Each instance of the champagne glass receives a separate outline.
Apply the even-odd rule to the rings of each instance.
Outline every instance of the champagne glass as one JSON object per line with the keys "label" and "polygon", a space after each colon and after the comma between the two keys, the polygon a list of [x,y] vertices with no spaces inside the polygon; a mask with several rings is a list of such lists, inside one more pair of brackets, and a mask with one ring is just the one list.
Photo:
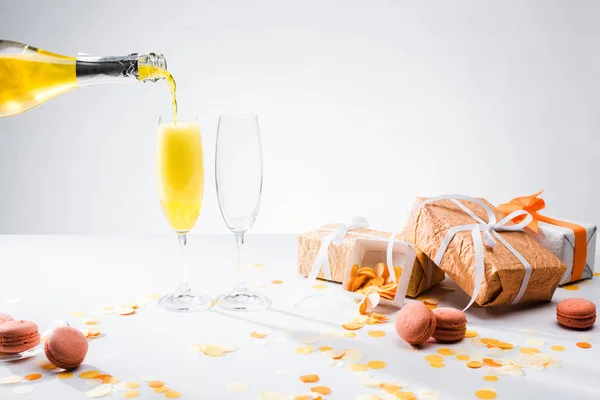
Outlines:
{"label": "champagne glass", "polygon": [[170,119],[161,117],[158,123],[158,175],[160,200],[163,212],[167,220],[177,235],[179,241],[184,272],[184,279],[176,292],[165,295],[159,300],[159,304],[168,311],[191,312],[203,310],[212,306],[212,300],[207,294],[192,292],[188,282],[188,266],[186,250],[187,240],[187,235],[194,226],[199,215],[203,198],[204,180],[203,151],[199,124],[197,118],[174,121]]}
{"label": "champagne glass", "polygon": [[257,115],[223,115],[219,117],[217,137],[215,168],[217,196],[222,216],[230,231],[234,233],[237,241],[237,259],[238,281],[233,291],[218,298],[217,304],[224,309],[240,311],[254,311],[266,308],[271,304],[270,300],[263,294],[249,290],[244,277],[244,268],[242,260],[242,249],[246,232],[251,228],[257,216],[261,197],[263,174],[261,142]]}

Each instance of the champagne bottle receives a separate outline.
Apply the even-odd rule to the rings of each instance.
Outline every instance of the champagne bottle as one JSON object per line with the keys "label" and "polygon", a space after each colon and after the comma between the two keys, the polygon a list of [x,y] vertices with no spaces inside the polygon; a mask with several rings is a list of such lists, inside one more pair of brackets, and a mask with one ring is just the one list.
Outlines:
{"label": "champagne bottle", "polygon": [[83,55],[72,57],[56,54],[17,42],[0,40],[0,118],[15,115],[31,109],[57,96],[79,87],[108,83],[135,82],[153,82],[166,78],[172,91],[174,114],[176,114],[175,89],[175,82],[168,71],[165,56],[154,54],[132,54],[120,57],[102,57]]}

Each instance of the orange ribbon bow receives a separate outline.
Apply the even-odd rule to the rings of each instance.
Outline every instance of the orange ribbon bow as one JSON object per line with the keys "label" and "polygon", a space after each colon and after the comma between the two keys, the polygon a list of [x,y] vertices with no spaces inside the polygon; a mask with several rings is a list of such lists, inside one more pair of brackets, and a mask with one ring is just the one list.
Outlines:
{"label": "orange ribbon bow", "polygon": [[[538,231],[538,220],[546,223],[567,228],[573,231],[575,236],[574,257],[571,275],[571,282],[576,281],[581,279],[586,264],[587,252],[587,232],[584,227],[576,224],[554,219],[540,214],[537,212],[545,208],[545,201],[538,197],[543,191],[543,190],[533,195],[516,198],[507,203],[501,205],[496,208],[501,212],[506,215],[518,210],[524,210],[533,216],[533,221],[527,226],[537,233]],[[514,219],[517,223],[523,220],[525,216],[521,216]]]}

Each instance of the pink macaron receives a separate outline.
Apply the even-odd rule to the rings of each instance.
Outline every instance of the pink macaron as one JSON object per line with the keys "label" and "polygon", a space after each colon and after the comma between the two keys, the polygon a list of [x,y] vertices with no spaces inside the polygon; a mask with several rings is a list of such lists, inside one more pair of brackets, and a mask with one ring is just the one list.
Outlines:
{"label": "pink macaron", "polygon": [[401,309],[397,316],[395,327],[398,334],[405,341],[412,345],[418,345],[422,344],[431,337],[435,330],[436,325],[436,321],[435,317],[429,308],[421,302],[414,302],[406,305]]}
{"label": "pink macaron", "polygon": [[0,313],[0,324],[4,323],[2,322],[13,321],[14,319],[14,318],[8,314]]}
{"label": "pink macaron", "polygon": [[83,362],[88,350],[88,342],[84,335],[77,329],[70,327],[60,327],[55,329],[45,342],[44,347],[46,356],[51,363],[59,368],[68,369],[72,369],[76,368]]}
{"label": "pink macaron", "polygon": [[0,352],[7,353],[19,353],[35,347],[40,343],[40,336],[38,330],[38,326],[34,323],[30,321],[18,320],[10,320],[0,324]]}
{"label": "pink macaron", "polygon": [[435,309],[432,311],[436,319],[436,327],[432,336],[439,342],[454,342],[462,340],[465,337],[467,320],[466,315],[463,311],[457,309],[446,307],[441,307]]}
{"label": "pink macaron", "polygon": [[596,320],[596,307],[594,303],[586,299],[580,298],[568,298],[558,303],[556,310],[558,323],[563,326],[576,329],[586,329],[592,327]]}

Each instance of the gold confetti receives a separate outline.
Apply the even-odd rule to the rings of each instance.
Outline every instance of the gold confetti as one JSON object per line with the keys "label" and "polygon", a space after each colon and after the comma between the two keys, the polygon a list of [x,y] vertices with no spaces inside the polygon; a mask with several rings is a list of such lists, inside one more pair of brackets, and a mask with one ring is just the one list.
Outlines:
{"label": "gold confetti", "polygon": [[124,392],[123,395],[124,398],[134,398],[139,396],[139,391],[135,390],[131,390]]}
{"label": "gold confetti", "polygon": [[348,338],[353,338],[357,336],[358,335],[354,332],[345,332],[343,335],[343,337]]}
{"label": "gold confetti", "polygon": [[321,352],[325,352],[328,351],[333,350],[333,348],[329,346],[322,346],[321,348],[320,346],[318,350]]}
{"label": "gold confetti", "polygon": [[455,359],[462,361],[468,361],[470,360],[470,356],[469,355],[461,354],[460,355],[456,355]]}
{"label": "gold confetti", "polygon": [[579,286],[575,285],[566,285],[561,287],[563,288],[563,289],[571,291],[575,291],[580,289]]}
{"label": "gold confetti", "polygon": [[356,323],[350,322],[352,323],[347,323],[342,325],[343,328],[347,330],[357,330],[363,328],[364,325],[360,323]]}
{"label": "gold confetti", "polygon": [[89,325],[95,325],[100,323],[100,320],[92,318],[88,318],[83,320],[84,324]]}
{"label": "gold confetti", "polygon": [[436,362],[443,362],[444,360],[444,358],[440,355],[435,354],[431,354],[424,357],[424,358],[426,361],[431,363]]}
{"label": "gold confetti", "polygon": [[445,356],[451,356],[456,354],[454,351],[449,348],[441,348],[437,350],[437,353],[442,355]]}
{"label": "gold confetti", "polygon": [[224,354],[225,353],[224,349],[218,346],[210,345],[209,345],[205,347],[204,352],[205,354],[210,356],[213,357],[218,357]]}
{"label": "gold confetti", "polygon": [[481,368],[483,364],[479,361],[470,361],[466,363],[467,367],[474,369]]}
{"label": "gold confetti", "polygon": [[438,305],[439,303],[439,301],[437,299],[433,298],[429,298],[424,300],[423,299],[423,303],[427,305]]}
{"label": "gold confetti", "polygon": [[329,387],[325,386],[317,386],[310,389],[313,392],[318,393],[323,395],[327,395],[331,393],[331,389]]}
{"label": "gold confetti", "polygon": [[153,388],[153,389],[155,393],[164,393],[171,389],[170,388],[169,386],[164,385],[159,387]]}
{"label": "gold confetti", "polygon": [[48,371],[56,369],[57,367],[50,363],[47,363],[43,365],[42,364],[41,368]]}
{"label": "gold confetti", "polygon": [[179,398],[181,395],[181,393],[175,390],[170,390],[166,392],[165,395],[168,398]]}
{"label": "gold confetti", "polygon": [[477,331],[471,330],[467,330],[465,334],[465,338],[474,338],[478,336],[479,335]]}
{"label": "gold confetti", "polygon": [[590,343],[586,342],[579,342],[575,345],[583,349],[588,349],[592,347],[592,345]]}
{"label": "gold confetti", "polygon": [[496,393],[492,390],[484,389],[480,389],[475,392],[475,396],[480,399],[485,399],[483,400],[490,399],[494,399],[497,397]]}
{"label": "gold confetti", "polygon": [[99,371],[95,370],[88,370],[90,371],[85,371],[79,374],[79,378],[84,379],[93,379],[97,377],[100,373]]}
{"label": "gold confetti", "polygon": [[117,378],[110,375],[107,375],[102,378],[103,383],[106,384],[116,384],[120,382],[121,381]]}
{"label": "gold confetti", "polygon": [[322,283],[317,283],[313,285],[312,284],[312,288],[318,290],[322,290],[327,288],[327,285]]}
{"label": "gold confetti", "polygon": [[494,381],[498,381],[498,376],[492,375],[486,375],[482,378],[486,381],[492,382]]}
{"label": "gold confetti", "polygon": [[151,381],[147,383],[150,388],[155,388],[160,387],[164,385],[164,382],[160,381]]}
{"label": "gold confetti", "polygon": [[344,350],[340,350],[342,351],[331,351],[328,353],[331,357],[332,359],[337,360],[341,359],[346,355],[346,351]]}
{"label": "gold confetti", "polygon": [[413,392],[396,392],[395,395],[398,399],[403,400],[415,400],[416,398],[416,397]]}
{"label": "gold confetti", "polygon": [[550,346],[550,349],[554,351],[561,352],[565,350],[565,347],[558,345],[553,345],[555,346]]}
{"label": "gold confetti", "polygon": [[119,309],[118,309],[117,313],[122,316],[126,316],[133,315],[135,312],[135,308],[131,307],[124,307]]}
{"label": "gold confetti", "polygon": [[431,367],[436,368],[441,368],[445,367],[445,363],[443,362],[431,362],[430,365]]}
{"label": "gold confetti", "polygon": [[73,372],[61,372],[63,373],[58,373],[57,376],[60,379],[68,379],[73,377]]}
{"label": "gold confetti", "polygon": [[279,285],[283,283],[283,281],[281,280],[274,280],[273,279],[272,284],[277,285]]}
{"label": "gold confetti", "polygon": [[524,354],[536,354],[540,353],[540,350],[536,348],[532,348],[527,347],[519,349],[521,350],[519,351]]}
{"label": "gold confetti", "polygon": [[253,331],[250,335],[251,337],[255,338],[260,339],[264,338],[268,336],[268,333],[264,332]]}
{"label": "gold confetti", "polygon": [[302,346],[295,349],[296,353],[305,355],[308,354],[312,353],[314,349],[312,346]]}
{"label": "gold confetti", "polygon": [[366,364],[349,364],[348,367],[351,371],[364,371],[368,370],[368,365]]}
{"label": "gold confetti", "polygon": [[319,376],[316,374],[311,374],[307,375],[303,375],[299,377],[300,380],[305,383],[314,383],[318,381],[319,381]]}
{"label": "gold confetti", "polygon": [[378,360],[372,360],[374,361],[369,361],[367,364],[369,368],[379,370],[377,369],[382,369],[386,367],[387,364],[385,362]]}
{"label": "gold confetti", "polygon": [[377,330],[371,330],[373,331],[369,331],[368,334],[370,336],[376,338],[384,337],[387,334],[383,331]]}
{"label": "gold confetti", "polygon": [[23,377],[25,378],[23,379],[31,381],[40,379],[42,376],[41,374],[37,373],[31,373],[33,374],[29,374]]}
{"label": "gold confetti", "polygon": [[600,277],[600,272],[594,272],[593,276],[594,275],[596,277]]}
{"label": "gold confetti", "polygon": [[381,389],[390,394],[393,394],[402,388],[399,385],[387,383],[381,383],[380,386]]}

